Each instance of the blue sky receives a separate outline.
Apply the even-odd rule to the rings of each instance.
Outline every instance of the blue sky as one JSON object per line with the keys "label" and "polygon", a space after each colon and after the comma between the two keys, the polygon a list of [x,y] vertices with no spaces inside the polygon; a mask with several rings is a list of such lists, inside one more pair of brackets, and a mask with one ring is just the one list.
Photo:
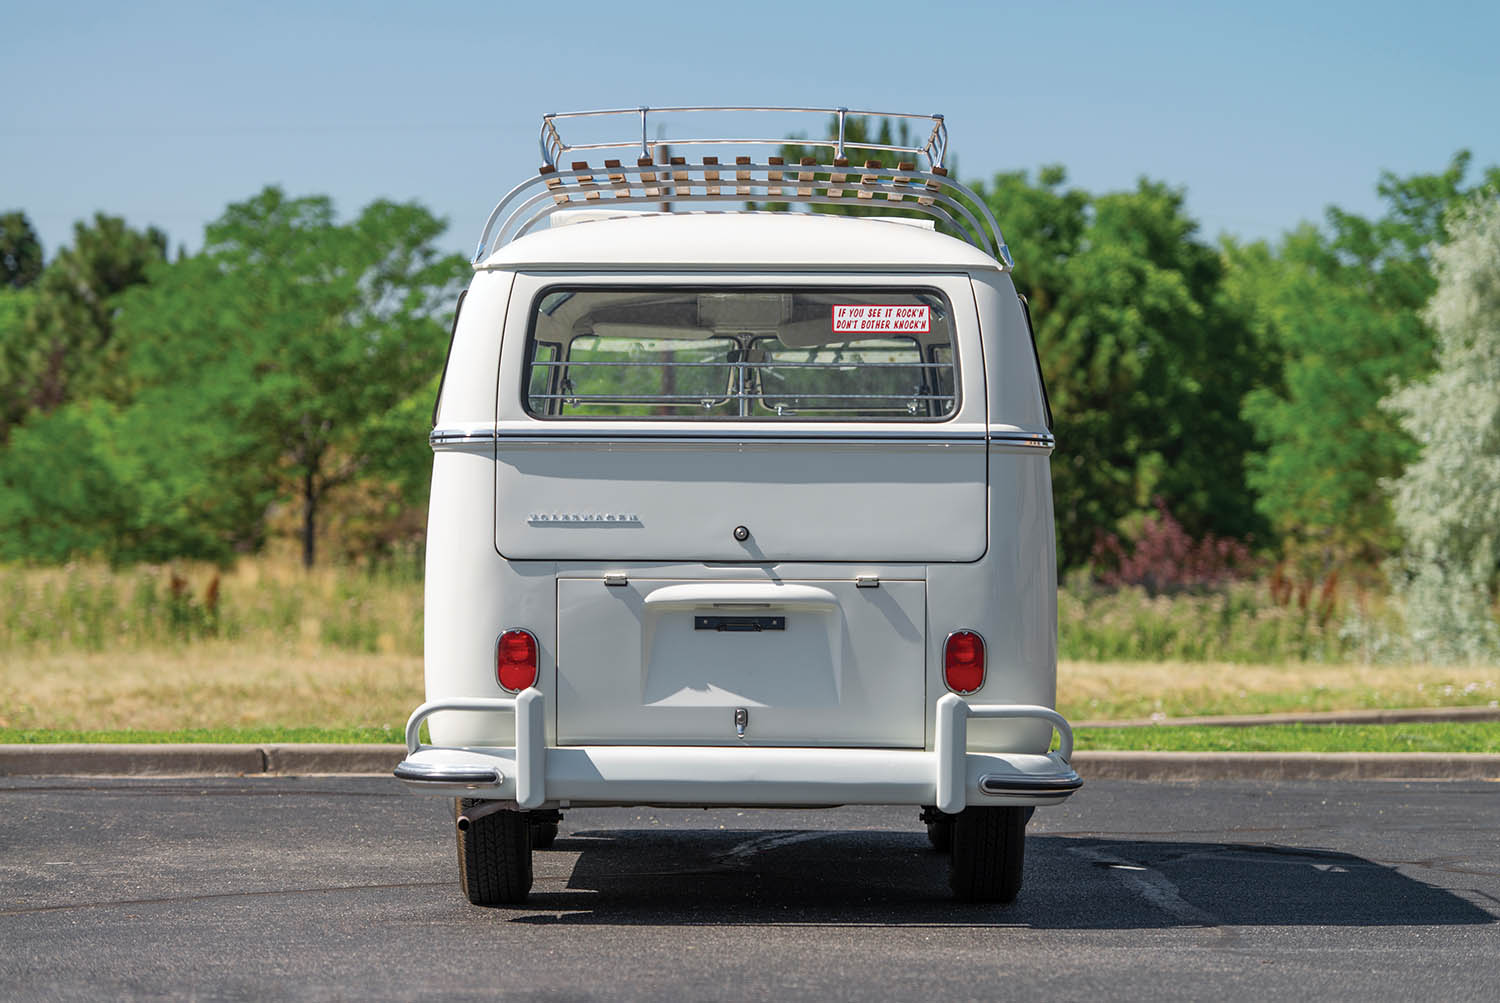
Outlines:
{"label": "blue sky", "polygon": [[445,246],[468,253],[493,202],[538,164],[536,130],[542,112],[646,104],[842,105],[946,114],[961,176],[967,178],[1061,162],[1075,184],[1097,191],[1130,187],[1142,174],[1183,187],[1206,236],[1272,237],[1334,204],[1368,215],[1379,211],[1374,186],[1382,168],[1404,174],[1440,170],[1460,147],[1473,150],[1478,165],[1500,163],[1500,4],[1347,2],[951,4],[628,3],[261,3],[46,4],[0,0],[0,60],[9,93],[0,106],[0,211],[19,208],[32,217],[50,258],[76,221],[99,209],[164,228],[175,245],[198,246],[204,223],[270,182],[297,194],[328,193],[347,214],[376,197],[417,200],[450,221]]}

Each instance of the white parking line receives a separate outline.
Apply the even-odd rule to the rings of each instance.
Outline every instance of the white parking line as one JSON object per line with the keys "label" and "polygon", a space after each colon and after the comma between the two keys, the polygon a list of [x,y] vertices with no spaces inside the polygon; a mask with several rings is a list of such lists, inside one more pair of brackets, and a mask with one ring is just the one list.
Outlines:
{"label": "white parking line", "polygon": [[1140,864],[1123,860],[1093,847],[1071,847],[1070,852],[1108,869],[1149,902],[1185,922],[1209,926],[1218,926],[1218,919],[1183,899],[1175,885],[1160,873]]}

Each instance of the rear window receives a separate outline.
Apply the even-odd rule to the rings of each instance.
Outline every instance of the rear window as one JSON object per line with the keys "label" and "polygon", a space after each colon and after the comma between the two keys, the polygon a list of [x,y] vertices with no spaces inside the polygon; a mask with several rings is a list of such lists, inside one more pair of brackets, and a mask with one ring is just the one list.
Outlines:
{"label": "rear window", "polygon": [[749,290],[592,287],[548,290],[534,303],[525,389],[528,413],[541,418],[700,418],[730,420],[943,420],[955,414],[957,403],[951,309],[942,294],[926,290],[825,289]]}

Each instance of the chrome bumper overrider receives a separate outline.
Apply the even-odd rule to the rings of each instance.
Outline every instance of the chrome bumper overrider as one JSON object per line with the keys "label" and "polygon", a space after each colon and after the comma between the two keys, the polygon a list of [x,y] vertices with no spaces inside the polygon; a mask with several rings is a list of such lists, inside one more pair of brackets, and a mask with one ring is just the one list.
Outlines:
{"label": "chrome bumper overrider", "polygon": [[[406,727],[407,757],[393,772],[412,788],[426,791],[475,790],[532,810],[547,802],[772,805],[876,804],[932,805],[953,815],[969,804],[1035,804],[1062,800],[1083,784],[1070,764],[1073,743],[1070,725],[1053,709],[1034,705],[971,704],[953,693],[938,700],[933,750],[690,746],[546,746],[543,693],[530,688],[513,698],[459,698],[427,702],[413,713]],[[421,745],[417,739],[423,720],[437,711],[512,712],[516,718],[516,746],[497,748],[447,748]],[[1059,749],[1048,753],[967,752],[967,722],[970,717],[985,719],[1029,718],[1049,721],[1059,736]]]}

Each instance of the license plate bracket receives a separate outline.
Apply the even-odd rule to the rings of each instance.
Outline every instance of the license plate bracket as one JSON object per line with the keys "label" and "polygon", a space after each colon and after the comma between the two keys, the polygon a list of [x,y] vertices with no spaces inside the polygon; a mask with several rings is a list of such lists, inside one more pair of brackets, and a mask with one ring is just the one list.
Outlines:
{"label": "license plate bracket", "polygon": [[721,632],[745,632],[784,631],[786,618],[782,616],[743,616],[699,615],[694,617],[694,630],[711,630]]}

